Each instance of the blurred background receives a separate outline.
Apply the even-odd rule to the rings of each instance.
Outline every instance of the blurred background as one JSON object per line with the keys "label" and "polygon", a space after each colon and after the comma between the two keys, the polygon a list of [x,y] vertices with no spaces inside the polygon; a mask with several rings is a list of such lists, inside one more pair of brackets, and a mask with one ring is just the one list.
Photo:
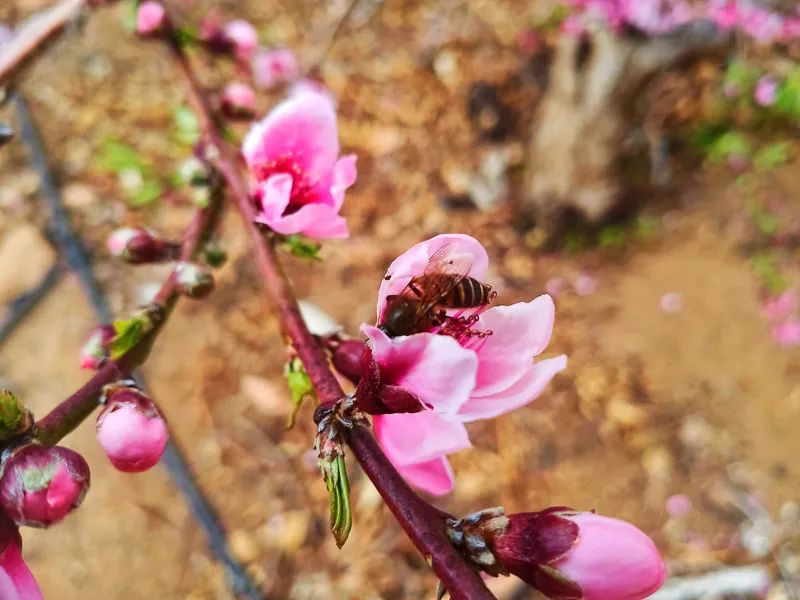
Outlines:
{"label": "blurred background", "polygon": [[[302,70],[323,81],[338,99],[341,147],[358,155],[359,178],[344,204],[352,238],[324,244],[322,264],[284,259],[301,296],[316,301],[355,335],[361,322],[373,322],[377,287],[390,261],[416,242],[442,232],[468,232],[486,244],[492,263],[489,279],[505,305],[550,291],[557,304],[556,328],[546,355],[568,354],[569,366],[533,404],[504,417],[469,426],[475,447],[453,456],[457,491],[435,502],[453,515],[502,504],[512,513],[563,504],[631,520],[655,539],[675,577],[710,576],[706,584],[662,598],[797,598],[800,594],[800,465],[800,321],[791,294],[799,285],[800,214],[797,135],[800,104],[800,31],[791,31],[797,3],[763,2],[765,24],[725,29],[706,22],[596,24],[584,14],[586,2],[495,0],[386,0],[190,2],[171,3],[190,24],[207,14],[251,20],[266,45],[294,49]],[[217,274],[217,291],[205,302],[182,301],[142,371],[230,535],[232,551],[271,599],[433,599],[436,580],[389,514],[366,477],[351,463],[355,525],[348,544],[339,551],[327,531],[327,495],[312,454],[312,406],[301,408],[295,429],[285,429],[291,405],[282,377],[285,349],[251,261],[237,215],[228,214],[221,235],[230,260]],[[93,255],[93,265],[117,315],[138,306],[164,278],[165,267],[127,267],[108,258],[104,239],[115,226],[136,224],[179,235],[193,210],[190,197],[172,182],[176,168],[190,153],[197,129],[163,48],[131,35],[132,3],[122,2],[95,10],[85,23],[73,25],[15,82],[39,126],[70,217]],[[25,554],[47,598],[233,598],[192,514],[163,468],[132,476],[115,471],[99,449],[91,420],[65,440],[91,463],[93,486],[81,509],[51,531],[25,530]],[[64,275],[0,349],[0,382],[23,396],[39,416],[87,380],[77,355],[95,319],[74,275]],[[0,149],[0,303],[6,305],[39,282],[59,257],[44,233],[48,217],[24,144],[15,141]],[[209,88],[248,75],[198,52],[195,65]],[[0,21],[12,27],[52,3],[45,0],[3,0]],[[535,598],[511,577],[489,582],[500,599]],[[281,97],[281,89],[258,92],[259,116]],[[17,127],[12,109],[3,105],[0,120]],[[232,129],[240,137],[249,127],[245,121]]]}

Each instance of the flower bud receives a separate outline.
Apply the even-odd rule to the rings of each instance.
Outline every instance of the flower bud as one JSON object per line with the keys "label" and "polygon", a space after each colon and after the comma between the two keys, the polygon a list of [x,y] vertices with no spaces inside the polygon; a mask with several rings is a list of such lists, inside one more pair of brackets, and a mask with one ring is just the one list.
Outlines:
{"label": "flower bud", "polygon": [[30,430],[33,424],[33,419],[31,413],[23,403],[10,390],[0,390],[0,441],[4,441],[20,435]]}
{"label": "flower bud", "polygon": [[255,109],[255,93],[251,87],[245,84],[237,82],[233,82],[226,85],[223,89],[220,99],[220,105],[223,112],[228,118],[249,118],[253,116]]}
{"label": "flower bud", "polygon": [[228,22],[222,29],[224,36],[229,40],[233,47],[234,53],[238,59],[245,61],[250,60],[258,45],[258,34],[255,28],[247,21],[242,19],[239,19]]}
{"label": "flower bud", "polygon": [[210,175],[208,167],[206,163],[196,156],[192,156],[183,161],[178,168],[177,177],[180,182],[187,185],[196,186],[203,186],[209,184]]}
{"label": "flower bud", "polygon": [[107,246],[111,254],[115,257],[120,258],[132,264],[152,263],[173,260],[177,257],[180,250],[180,244],[163,240],[150,230],[138,227],[123,227],[115,230],[108,238]]}
{"label": "flower bud", "polygon": [[112,464],[119,470],[125,472],[140,472],[149,469],[158,462],[168,441],[169,435],[165,420],[151,399],[136,388],[119,386],[106,393],[106,405],[98,416],[96,424],[97,439]]}
{"label": "flower bud", "polygon": [[137,13],[136,26],[136,32],[141,35],[150,35],[162,29],[166,21],[166,13],[164,7],[160,2],[152,1],[146,1],[140,5]]}
{"label": "flower bud", "polygon": [[290,82],[296,79],[299,74],[299,67],[294,53],[288,49],[262,49],[257,52],[253,58],[252,63],[253,78],[257,87],[268,89],[280,84]]}
{"label": "flower bud", "polygon": [[110,343],[116,335],[116,331],[113,325],[108,324],[98,327],[93,331],[81,350],[81,360],[80,367],[84,369],[98,369],[108,360],[110,353]]}
{"label": "flower bud", "polygon": [[89,466],[81,455],[65,447],[48,447],[32,444],[17,448],[6,460],[0,482],[0,502],[6,514],[18,525],[46,527],[61,520],[71,511],[80,505],[89,487],[90,481]]}
{"label": "flower bud", "polygon": [[333,365],[339,373],[346,377],[352,382],[357,385],[362,375],[362,356],[367,349],[365,343],[359,340],[349,339],[341,342],[336,348],[333,353],[332,358]]}
{"label": "flower bud", "polygon": [[217,242],[209,241],[203,246],[203,257],[207,265],[213,268],[218,268],[224,265],[227,259],[227,253]]}
{"label": "flower bud", "polygon": [[498,565],[552,598],[580,598],[584,600],[640,600],[654,593],[663,583],[665,576],[664,564],[652,540],[640,530],[627,522],[587,512],[577,512],[564,507],[554,507],[541,512],[523,513],[491,518],[480,525],[486,542]]}
{"label": "flower bud", "polygon": [[193,299],[198,299],[206,297],[214,289],[214,279],[212,273],[208,270],[194,263],[188,262],[180,262],[175,266],[176,281],[179,292]]}
{"label": "flower bud", "polygon": [[21,551],[22,541],[17,527],[6,515],[0,512],[0,597],[4,600],[42,600],[42,595],[37,583],[22,557]]}

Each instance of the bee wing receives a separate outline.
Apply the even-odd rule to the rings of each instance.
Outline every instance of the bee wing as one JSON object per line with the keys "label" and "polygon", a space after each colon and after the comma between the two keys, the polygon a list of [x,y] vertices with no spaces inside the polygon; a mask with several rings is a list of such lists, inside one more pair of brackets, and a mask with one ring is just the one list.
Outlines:
{"label": "bee wing", "polygon": [[432,254],[427,264],[423,274],[424,276],[446,274],[452,277],[456,284],[467,276],[472,266],[472,258],[469,254],[456,252],[451,244],[445,244]]}

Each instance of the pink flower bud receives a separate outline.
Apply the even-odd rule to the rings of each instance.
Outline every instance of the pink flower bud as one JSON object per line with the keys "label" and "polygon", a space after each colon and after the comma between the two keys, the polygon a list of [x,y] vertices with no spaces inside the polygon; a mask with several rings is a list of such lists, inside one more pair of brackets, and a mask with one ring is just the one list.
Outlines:
{"label": "pink flower bud", "polygon": [[640,600],[654,593],[663,583],[665,576],[664,564],[652,540],[636,527],[626,522],[588,512],[576,512],[564,507],[556,507],[540,512],[515,514],[489,521],[487,529],[496,535],[487,541],[498,563],[510,572],[552,598],[580,598],[584,600]]}
{"label": "pink flower bud", "polygon": [[132,264],[152,263],[173,260],[178,256],[180,249],[180,244],[163,240],[153,231],[139,227],[122,227],[112,232],[107,241],[107,246],[112,256],[122,259]]}
{"label": "pink flower bud", "polygon": [[155,33],[163,27],[166,19],[166,13],[164,7],[160,2],[152,1],[146,1],[139,6],[136,23],[136,31],[141,35],[147,35]]}
{"label": "pink flower bud", "polygon": [[8,517],[0,512],[0,597],[4,600],[42,600],[42,595],[37,583],[22,557],[21,550],[22,542],[18,529]]}
{"label": "pink flower bud", "polygon": [[780,346],[788,348],[800,346],[800,318],[796,317],[791,317],[784,321],[776,324],[771,327],[771,334],[775,342]]}
{"label": "pink flower bud", "polygon": [[16,449],[5,463],[0,484],[0,502],[6,514],[18,525],[25,525],[37,527],[46,527],[63,519],[67,514],[80,505],[89,487],[90,481],[89,466],[81,455],[74,451],[63,447],[48,447],[32,444]]}
{"label": "pink flower bud", "polygon": [[245,84],[237,82],[227,84],[222,92],[220,100],[221,107],[225,115],[232,118],[248,118],[253,116],[255,109],[255,93],[251,87]]}
{"label": "pink flower bud", "polygon": [[252,70],[255,83],[259,87],[267,89],[293,81],[299,76],[299,69],[296,57],[290,49],[261,49],[254,56],[252,62]]}
{"label": "pink flower bud", "polygon": [[223,34],[229,40],[233,47],[234,52],[237,58],[243,61],[249,61],[253,55],[258,46],[258,34],[254,26],[242,18],[228,22],[223,28]]}
{"label": "pink flower bud", "polygon": [[80,367],[83,369],[97,369],[101,367],[109,357],[109,344],[116,334],[113,325],[108,324],[97,328],[93,331],[81,350],[80,354],[81,358]]}
{"label": "pink flower bud", "polygon": [[758,81],[755,88],[754,97],[757,104],[761,106],[770,106],[774,104],[777,99],[778,83],[776,79],[770,75],[763,75]]}
{"label": "pink flower bud", "polygon": [[140,472],[149,469],[158,462],[168,441],[169,435],[165,421],[153,401],[137,389],[123,386],[116,388],[108,394],[105,406],[97,418],[96,428],[98,441],[113,465],[119,470],[125,472]]}
{"label": "pink flower bud", "polygon": [[191,262],[179,262],[175,268],[177,289],[181,293],[192,299],[197,299],[204,298],[213,291],[214,285],[214,279],[212,274],[209,270]]}

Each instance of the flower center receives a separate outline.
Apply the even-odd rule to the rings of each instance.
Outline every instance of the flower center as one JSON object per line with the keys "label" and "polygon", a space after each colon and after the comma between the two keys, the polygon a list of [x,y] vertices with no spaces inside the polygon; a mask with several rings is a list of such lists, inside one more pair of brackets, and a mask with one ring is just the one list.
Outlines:
{"label": "flower center", "polygon": [[492,330],[480,330],[476,327],[480,318],[480,314],[490,307],[488,303],[478,307],[468,315],[465,314],[466,310],[462,310],[454,315],[446,316],[442,317],[442,324],[434,328],[433,332],[442,335],[447,335],[455,339],[464,348],[477,351],[483,344],[488,336],[492,335]]}
{"label": "flower center", "polygon": [[298,163],[296,152],[287,152],[270,161],[257,166],[255,170],[255,175],[259,181],[263,181],[272,175],[279,174],[289,174],[292,178],[292,186],[289,203],[284,211],[284,215],[292,214],[304,205],[314,203],[313,188],[313,183],[308,175]]}

